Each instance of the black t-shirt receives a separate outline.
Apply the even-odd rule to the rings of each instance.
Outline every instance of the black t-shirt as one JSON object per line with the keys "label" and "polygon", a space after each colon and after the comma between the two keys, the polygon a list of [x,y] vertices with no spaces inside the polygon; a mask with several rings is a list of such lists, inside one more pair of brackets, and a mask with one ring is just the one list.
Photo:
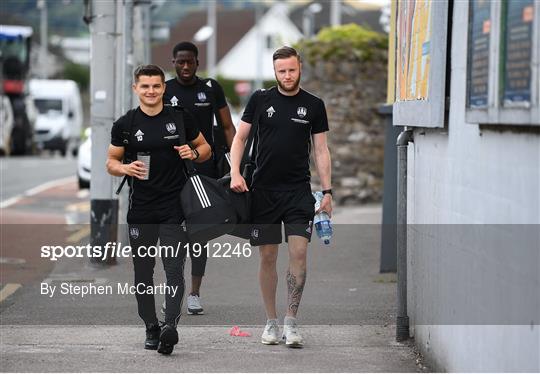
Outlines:
{"label": "black t-shirt", "polygon": [[[187,179],[184,169],[184,164],[174,146],[179,145],[180,129],[169,110],[165,108],[158,114],[154,116],[148,116],[139,107],[135,111],[132,125],[126,124],[130,116],[126,114],[114,122],[111,132],[111,144],[115,146],[124,146],[122,132],[130,128],[129,151],[135,159],[137,152],[150,152],[150,168],[148,180],[140,180],[136,178],[131,178],[130,189],[130,208],[147,209],[161,209],[168,206],[179,198],[179,193]],[[192,141],[198,136],[199,131],[191,115],[184,113],[183,119],[187,141]]]}
{"label": "black t-shirt", "polygon": [[200,130],[208,143],[213,147],[214,143],[212,133],[212,129],[214,125],[214,109],[212,105],[214,101],[217,110],[224,108],[227,104],[225,98],[223,90],[217,81],[210,79],[203,80],[196,76],[196,82],[192,85],[187,86],[179,83],[176,78],[166,81],[166,88],[163,99],[165,105],[178,106],[185,108],[194,115]]}
{"label": "black t-shirt", "polygon": [[286,96],[280,93],[276,87],[265,92],[257,91],[252,95],[243,113],[242,120],[248,123],[252,123],[258,105],[263,105],[259,119],[258,136],[258,149],[256,159],[256,168],[253,179],[253,187],[271,190],[293,190],[302,185],[310,182],[309,160],[311,147],[311,135],[328,131],[328,121],[324,103],[321,99],[302,89],[295,96]]}

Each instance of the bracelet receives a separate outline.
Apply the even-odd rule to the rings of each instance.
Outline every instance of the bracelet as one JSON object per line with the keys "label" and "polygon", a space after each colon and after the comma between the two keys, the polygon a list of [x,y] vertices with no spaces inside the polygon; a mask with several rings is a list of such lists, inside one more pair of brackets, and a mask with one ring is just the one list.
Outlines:
{"label": "bracelet", "polygon": [[332,189],[325,189],[327,190],[322,190],[322,194],[324,195],[326,194],[330,194],[332,196],[333,194]]}
{"label": "bracelet", "polygon": [[194,152],[195,156],[196,157],[192,160],[196,160],[198,159],[200,155],[198,151],[197,152],[197,148],[196,150],[195,148],[191,150]]}

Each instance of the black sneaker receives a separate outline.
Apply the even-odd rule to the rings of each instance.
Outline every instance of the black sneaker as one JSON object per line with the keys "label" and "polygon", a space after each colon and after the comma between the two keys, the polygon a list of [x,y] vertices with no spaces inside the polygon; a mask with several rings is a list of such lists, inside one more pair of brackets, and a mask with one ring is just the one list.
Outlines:
{"label": "black sneaker", "polygon": [[172,353],[174,348],[174,345],[178,343],[178,333],[175,327],[171,325],[167,324],[162,327],[159,340],[158,352],[162,354],[168,355]]}
{"label": "black sneaker", "polygon": [[158,349],[159,339],[161,330],[158,324],[147,324],[146,327],[146,332],[145,349],[151,350],[155,350]]}

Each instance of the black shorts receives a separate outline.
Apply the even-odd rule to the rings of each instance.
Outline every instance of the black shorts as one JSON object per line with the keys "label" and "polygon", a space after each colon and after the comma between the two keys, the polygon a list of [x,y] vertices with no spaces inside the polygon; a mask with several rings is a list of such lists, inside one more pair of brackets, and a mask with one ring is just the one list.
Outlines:
{"label": "black shorts", "polygon": [[282,223],[284,223],[286,241],[288,241],[288,236],[293,235],[301,236],[306,238],[310,241],[313,227],[314,207],[315,200],[312,195],[310,186],[307,185],[295,190],[287,191],[275,191],[256,188],[252,189],[252,220],[253,224],[250,243],[254,246],[270,244],[280,244],[282,241]]}

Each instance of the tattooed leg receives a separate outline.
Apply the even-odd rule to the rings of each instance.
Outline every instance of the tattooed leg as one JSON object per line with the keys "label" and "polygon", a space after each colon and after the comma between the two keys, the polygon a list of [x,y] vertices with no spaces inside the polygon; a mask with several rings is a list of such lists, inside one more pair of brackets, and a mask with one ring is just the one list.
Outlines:
{"label": "tattooed leg", "polygon": [[297,275],[293,274],[289,269],[287,272],[288,299],[288,307],[287,316],[296,316],[303,292],[304,287],[306,279],[306,270]]}
{"label": "tattooed leg", "polygon": [[306,268],[307,246],[308,242],[306,238],[298,236],[289,236],[289,267],[287,273],[288,303],[287,316],[292,317],[296,317],[306,281],[306,276],[307,272]]}

